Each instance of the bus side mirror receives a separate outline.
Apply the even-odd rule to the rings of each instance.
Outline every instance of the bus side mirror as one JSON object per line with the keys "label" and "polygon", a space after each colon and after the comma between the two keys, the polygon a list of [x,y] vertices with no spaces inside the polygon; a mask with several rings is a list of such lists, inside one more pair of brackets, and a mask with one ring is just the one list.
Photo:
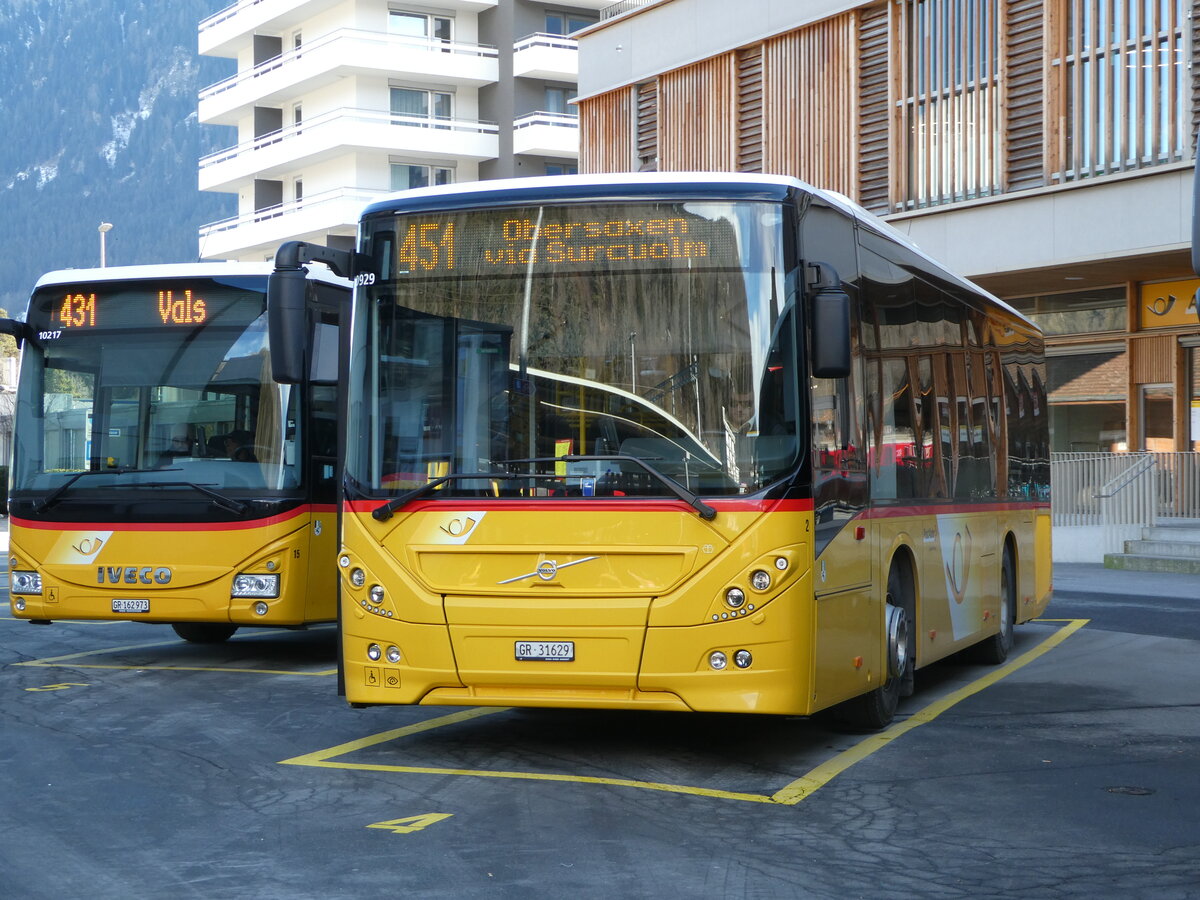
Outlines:
{"label": "bus side mirror", "polygon": [[277,269],[268,276],[267,297],[268,329],[272,377],[279,384],[298,384],[304,380],[305,349],[307,321],[306,310],[307,275],[303,268]]}
{"label": "bus side mirror", "polygon": [[814,377],[831,378],[843,378],[849,376],[851,369],[851,340],[850,301],[835,271],[826,264],[816,263],[809,266],[817,271],[816,283],[811,287],[809,308],[811,329],[810,338],[811,370]]}
{"label": "bus side mirror", "polygon": [[18,345],[25,340],[32,338],[33,334],[32,327],[26,322],[10,318],[0,318],[0,334],[7,334],[16,338]]}

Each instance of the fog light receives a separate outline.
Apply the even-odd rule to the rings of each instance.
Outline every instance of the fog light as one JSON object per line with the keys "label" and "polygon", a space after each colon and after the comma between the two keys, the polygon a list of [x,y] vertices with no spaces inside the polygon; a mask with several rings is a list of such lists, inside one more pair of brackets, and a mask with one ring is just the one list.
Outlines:
{"label": "fog light", "polygon": [[231,597],[257,597],[274,598],[279,596],[279,575],[275,574],[270,575],[241,573],[235,576],[231,591]]}
{"label": "fog light", "polygon": [[710,654],[709,661],[710,666],[715,670],[721,670],[727,667],[728,662],[726,654],[721,651],[715,651]]}
{"label": "fog light", "polygon": [[753,572],[751,576],[751,585],[755,590],[760,592],[768,590],[771,585],[771,577],[767,571],[759,569]]}
{"label": "fog light", "polygon": [[751,665],[753,660],[752,655],[749,651],[743,649],[736,652],[734,656],[734,662],[737,667],[742,669],[749,668]]}
{"label": "fog light", "polygon": [[19,571],[15,570],[11,572],[10,589],[10,594],[42,594],[42,582],[41,575],[35,571]]}
{"label": "fog light", "polygon": [[367,653],[368,658],[372,661],[380,661],[382,654],[381,648],[376,644],[373,643],[368,646]]}
{"label": "fog light", "polygon": [[267,603],[260,600],[255,603],[253,607],[254,613],[259,616],[264,616],[269,612],[269,607]]}
{"label": "fog light", "polygon": [[732,608],[740,608],[745,602],[745,594],[740,588],[732,587],[726,591],[725,598],[726,604]]}
{"label": "fog light", "polygon": [[369,595],[371,602],[377,605],[382,603],[384,598],[384,589],[379,585],[374,585],[370,588]]}
{"label": "fog light", "polygon": [[18,559],[14,556],[10,558],[9,563],[10,569],[15,569],[18,565]]}
{"label": "fog light", "polygon": [[401,660],[401,654],[400,649],[393,645],[388,647],[386,654],[387,661],[394,664],[397,663]]}
{"label": "fog light", "polygon": [[775,568],[780,571],[786,571],[789,564],[787,559],[783,557],[777,557],[774,562]]}
{"label": "fog light", "polygon": [[360,568],[354,568],[350,574],[350,580],[355,587],[362,587],[365,583],[365,572]]}
{"label": "fog light", "polygon": [[339,557],[339,565],[344,568],[349,567],[351,560],[347,555],[343,555]]}
{"label": "fog light", "polygon": [[14,605],[17,611],[24,611],[26,607],[26,600],[22,597],[17,597],[14,602]]}

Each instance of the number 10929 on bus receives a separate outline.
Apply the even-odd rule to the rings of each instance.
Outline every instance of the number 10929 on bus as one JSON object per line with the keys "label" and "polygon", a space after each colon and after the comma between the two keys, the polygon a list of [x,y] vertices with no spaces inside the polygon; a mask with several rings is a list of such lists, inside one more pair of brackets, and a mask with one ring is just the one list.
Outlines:
{"label": "number 10929 on bus", "polygon": [[573,661],[575,656],[574,641],[516,641],[515,646],[515,658],[519,661]]}

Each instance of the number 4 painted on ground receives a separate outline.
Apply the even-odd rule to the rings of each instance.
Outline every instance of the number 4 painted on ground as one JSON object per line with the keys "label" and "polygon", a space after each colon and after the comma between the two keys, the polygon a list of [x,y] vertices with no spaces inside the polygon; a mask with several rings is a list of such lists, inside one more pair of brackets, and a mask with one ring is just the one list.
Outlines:
{"label": "number 4 painted on ground", "polygon": [[453,814],[432,813],[385,821],[372,824],[365,827],[389,830],[398,834],[414,833],[440,821],[450,818]]}

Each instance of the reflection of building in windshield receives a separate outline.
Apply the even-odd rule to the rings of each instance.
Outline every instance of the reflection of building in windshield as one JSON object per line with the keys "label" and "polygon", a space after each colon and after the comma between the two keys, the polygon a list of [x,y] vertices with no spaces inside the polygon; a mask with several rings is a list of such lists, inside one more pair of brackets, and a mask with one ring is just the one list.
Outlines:
{"label": "reflection of building in windshield", "polygon": [[[400,272],[374,292],[379,318],[379,396],[384,468],[362,461],[378,478],[403,473],[404,484],[422,484],[441,462],[452,472],[482,471],[511,459],[630,454],[696,489],[732,494],[761,487],[794,461],[798,450],[796,389],[782,386],[796,377],[794,324],[784,311],[783,265],[777,210],[766,205],[711,202],[695,208],[686,203],[609,204],[401,216],[393,232],[373,234],[382,270]],[[474,329],[504,334],[503,369],[485,361],[461,340]],[[644,241],[666,254],[649,265],[630,249]],[[421,256],[415,233],[437,243],[438,253]],[[572,252],[548,253],[549,242],[575,242]],[[575,469],[603,470],[592,461],[568,464]],[[487,450],[479,439],[481,418],[487,420]]]}

